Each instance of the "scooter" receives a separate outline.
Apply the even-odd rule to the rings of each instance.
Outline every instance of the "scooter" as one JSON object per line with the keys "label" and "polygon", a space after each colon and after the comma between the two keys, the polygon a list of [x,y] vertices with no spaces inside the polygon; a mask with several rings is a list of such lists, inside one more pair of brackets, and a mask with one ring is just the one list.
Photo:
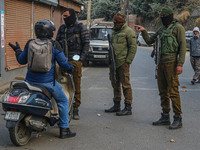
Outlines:
{"label": "scooter", "polygon": [[[10,82],[10,90],[1,96],[2,105],[3,109],[6,113],[4,118],[6,121],[6,126],[8,129],[10,137],[12,143],[18,146],[26,145],[29,141],[31,137],[32,132],[40,132],[45,131],[48,125],[53,126],[59,123],[59,116],[58,109],[57,105],[55,101],[48,90],[44,87],[36,85],[32,85],[25,81],[21,80],[15,80]],[[75,90],[73,79],[73,77],[70,73],[62,72],[60,67],[56,67],[56,79],[62,86],[65,93],[68,98],[69,102],[69,122],[71,119],[73,110],[73,106]],[[75,60],[79,60],[80,56],[74,56],[73,59]]]}

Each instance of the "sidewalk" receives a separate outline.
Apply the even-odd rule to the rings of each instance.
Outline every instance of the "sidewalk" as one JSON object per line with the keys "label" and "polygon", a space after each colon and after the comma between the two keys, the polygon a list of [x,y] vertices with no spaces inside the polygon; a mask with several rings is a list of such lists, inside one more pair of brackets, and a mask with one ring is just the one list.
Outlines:
{"label": "sidewalk", "polygon": [[[0,95],[3,94],[8,90],[9,90],[10,84],[10,82],[5,82],[7,83],[0,84]],[[17,76],[12,80],[25,80],[25,75],[19,75]]]}
{"label": "sidewalk", "polygon": [[10,84],[10,82],[7,82],[1,85],[0,86],[0,95],[5,93],[9,88]]}

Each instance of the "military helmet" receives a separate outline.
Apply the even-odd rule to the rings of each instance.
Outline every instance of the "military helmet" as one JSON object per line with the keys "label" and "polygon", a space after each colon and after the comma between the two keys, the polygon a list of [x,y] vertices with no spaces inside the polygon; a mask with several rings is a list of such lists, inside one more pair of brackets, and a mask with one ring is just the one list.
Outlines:
{"label": "military helmet", "polygon": [[35,33],[37,38],[52,38],[53,36],[53,31],[57,30],[56,29],[56,28],[53,22],[49,20],[42,20],[38,21],[35,25]]}

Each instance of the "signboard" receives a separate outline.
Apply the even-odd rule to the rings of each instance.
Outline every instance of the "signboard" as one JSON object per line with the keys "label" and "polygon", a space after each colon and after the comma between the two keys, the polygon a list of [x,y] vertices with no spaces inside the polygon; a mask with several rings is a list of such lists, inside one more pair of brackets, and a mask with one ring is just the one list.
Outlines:
{"label": "signboard", "polygon": [[4,48],[5,46],[5,35],[4,31],[5,21],[5,10],[1,10],[1,48]]}
{"label": "signboard", "polygon": [[39,2],[48,4],[49,5],[57,6],[58,4],[58,0],[36,0],[34,1],[39,1]]}

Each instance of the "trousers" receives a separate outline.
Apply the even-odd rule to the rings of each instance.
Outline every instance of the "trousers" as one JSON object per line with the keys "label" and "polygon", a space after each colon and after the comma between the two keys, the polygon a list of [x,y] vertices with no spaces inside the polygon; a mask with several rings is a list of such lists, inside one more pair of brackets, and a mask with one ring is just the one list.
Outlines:
{"label": "trousers", "polygon": [[55,80],[55,85],[54,87],[53,82],[45,83],[39,83],[27,81],[29,83],[34,85],[38,85],[43,86],[51,93],[53,97],[56,101],[58,107],[59,113],[59,119],[60,121],[59,126],[62,128],[69,128],[69,108],[68,99],[63,90],[61,85],[56,81]]}

